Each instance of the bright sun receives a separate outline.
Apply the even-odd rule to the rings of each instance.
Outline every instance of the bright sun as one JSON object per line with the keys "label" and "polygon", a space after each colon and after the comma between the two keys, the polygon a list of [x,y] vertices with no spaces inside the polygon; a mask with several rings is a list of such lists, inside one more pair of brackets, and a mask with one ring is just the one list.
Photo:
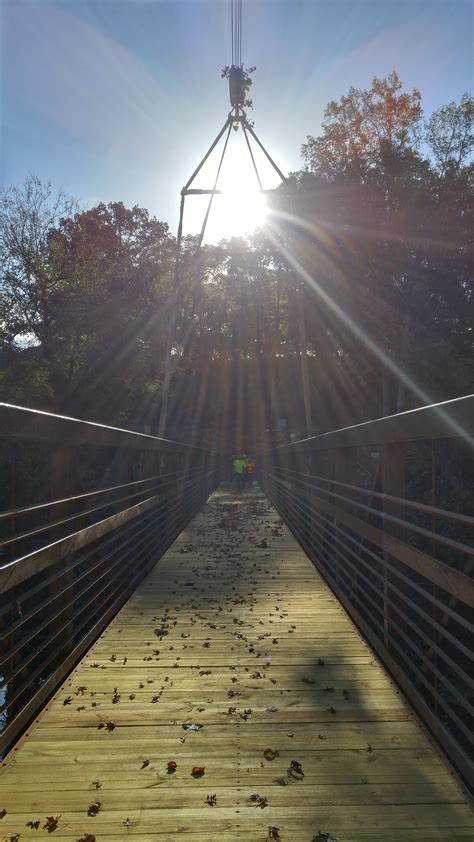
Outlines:
{"label": "bright sun", "polygon": [[[221,239],[253,233],[256,229],[264,224],[267,212],[266,196],[261,193],[247,147],[240,144],[229,144],[219,180],[218,187],[223,193],[215,196],[206,228],[205,242],[214,243]],[[209,197],[191,195],[186,198],[185,223],[185,233],[199,234]],[[210,170],[200,186],[208,188],[214,183]]]}

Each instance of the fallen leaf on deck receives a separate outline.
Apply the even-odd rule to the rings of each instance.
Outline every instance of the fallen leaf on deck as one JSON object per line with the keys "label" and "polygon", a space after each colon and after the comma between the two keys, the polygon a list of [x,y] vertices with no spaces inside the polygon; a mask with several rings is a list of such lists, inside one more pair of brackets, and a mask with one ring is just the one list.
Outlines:
{"label": "fallen leaf on deck", "polygon": [[89,816],[95,816],[99,813],[102,808],[102,803],[99,801],[90,804],[88,808],[87,812]]}
{"label": "fallen leaf on deck", "polygon": [[269,826],[268,829],[268,838],[275,840],[281,840],[280,832],[280,828],[275,826]]}
{"label": "fallen leaf on deck", "polygon": [[323,832],[319,831],[317,835],[313,836],[311,842],[338,842],[338,838],[331,836],[331,834],[327,832]]}
{"label": "fallen leaf on deck", "polygon": [[177,768],[177,762],[172,760],[167,762],[167,773],[170,774],[176,773],[175,772]]}
{"label": "fallen leaf on deck", "polygon": [[114,688],[112,699],[112,703],[115,704],[119,702],[120,698],[120,693],[119,693],[117,688]]}
{"label": "fallen leaf on deck", "polygon": [[40,820],[29,820],[26,822],[26,826],[32,828],[30,829],[38,830],[40,826]]}
{"label": "fallen leaf on deck", "polygon": [[99,723],[98,728],[99,729],[104,729],[110,732],[114,730],[116,726],[115,722],[111,720],[109,720],[104,723]]}
{"label": "fallen leaf on deck", "polygon": [[87,833],[79,839],[78,842],[96,842],[96,836],[92,834]]}
{"label": "fallen leaf on deck", "polygon": [[95,779],[91,781],[91,783],[95,788],[96,790],[101,788],[102,785],[99,779]]}
{"label": "fallen leaf on deck", "polygon": [[288,786],[289,783],[287,779],[285,778],[280,778],[275,780],[275,783],[281,786]]}
{"label": "fallen leaf on deck", "polygon": [[204,727],[200,724],[184,724],[183,723],[182,728],[187,731],[198,731]]}
{"label": "fallen leaf on deck", "polygon": [[46,818],[46,821],[43,827],[50,833],[56,831],[61,814],[57,816],[50,816]]}
{"label": "fallen leaf on deck", "polygon": [[214,795],[207,795],[206,799],[206,803],[210,806],[215,806],[217,802],[217,798],[216,794],[212,794]]}
{"label": "fallen leaf on deck", "polygon": [[195,778],[197,778],[202,777],[205,773],[205,767],[203,766],[194,766],[191,771],[191,775]]}
{"label": "fallen leaf on deck", "polygon": [[298,780],[302,779],[304,776],[303,768],[299,762],[295,760],[292,760],[290,766],[287,771],[288,772],[288,776]]}
{"label": "fallen leaf on deck", "polygon": [[68,696],[64,699],[63,703],[63,707],[64,706],[71,704],[72,700],[72,696]]}
{"label": "fallen leaf on deck", "polygon": [[252,794],[250,797],[250,801],[251,801],[263,809],[268,806],[268,799],[265,797],[258,794]]}
{"label": "fallen leaf on deck", "polygon": [[279,752],[277,751],[272,750],[271,748],[268,748],[264,750],[263,754],[266,759],[270,761],[274,760],[275,758],[279,756]]}
{"label": "fallen leaf on deck", "polygon": [[7,810],[6,809],[2,809],[1,811],[0,809],[0,819],[3,819],[6,814],[7,814]]}
{"label": "fallen leaf on deck", "polygon": [[141,769],[143,769],[150,765],[150,763],[149,759],[144,759],[142,762]]}
{"label": "fallen leaf on deck", "polygon": [[127,817],[122,823],[124,827],[129,827],[133,826],[133,821],[131,820]]}
{"label": "fallen leaf on deck", "polygon": [[373,748],[370,743],[367,743],[367,752],[369,752],[369,753],[373,751]]}

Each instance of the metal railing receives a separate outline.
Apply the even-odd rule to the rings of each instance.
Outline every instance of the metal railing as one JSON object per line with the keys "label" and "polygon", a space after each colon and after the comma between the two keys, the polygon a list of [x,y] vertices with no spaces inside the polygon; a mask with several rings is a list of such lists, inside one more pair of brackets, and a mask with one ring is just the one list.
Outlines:
{"label": "metal railing", "polygon": [[472,644],[474,595],[472,538],[474,486],[474,395],[331,432],[273,449],[262,456],[260,478],[263,489],[320,572],[419,713],[421,718],[467,783],[473,787],[473,721]]}
{"label": "metal railing", "polygon": [[134,432],[12,406],[0,404],[0,750],[4,754],[51,696],[61,682],[193,516],[217,484],[217,472],[213,455],[201,449]]}

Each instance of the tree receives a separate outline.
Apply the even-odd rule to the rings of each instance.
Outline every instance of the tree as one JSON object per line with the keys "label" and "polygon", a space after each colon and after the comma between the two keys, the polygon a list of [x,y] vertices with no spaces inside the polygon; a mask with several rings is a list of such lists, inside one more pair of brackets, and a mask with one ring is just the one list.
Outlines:
{"label": "tree", "polygon": [[[369,91],[351,89],[347,95],[327,107],[321,137],[309,137],[301,152],[309,172],[297,175],[296,186],[303,193],[302,216],[318,231],[322,219],[328,220],[331,236],[338,246],[333,255],[330,277],[319,269],[318,282],[353,324],[352,338],[346,347],[356,359],[361,353],[361,342],[373,348],[381,366],[382,412],[387,414],[447,395],[435,375],[440,351],[454,362],[450,379],[453,390],[460,382],[460,365],[454,365],[455,347],[467,349],[466,316],[472,303],[467,222],[471,216],[468,196],[473,196],[465,163],[469,146],[469,121],[472,117],[472,105],[465,96],[458,107],[452,104],[432,115],[425,138],[422,133],[420,92],[404,93],[398,76],[394,71],[385,81],[375,78]],[[321,243],[312,238],[312,247],[306,244],[306,265],[320,265]],[[423,139],[434,152],[436,169],[421,155]]]}
{"label": "tree", "polygon": [[0,305],[4,340],[11,344],[24,347],[29,345],[48,342],[51,319],[49,308],[51,294],[57,289],[57,282],[51,270],[50,237],[52,229],[59,224],[61,218],[70,214],[76,208],[76,202],[61,191],[54,194],[50,183],[44,184],[35,176],[29,176],[22,188],[12,187],[5,190],[0,194]]}
{"label": "tree", "polygon": [[169,286],[174,244],[166,225],[149,216],[148,212],[139,208],[128,209],[120,202],[70,214],[77,207],[61,195],[51,202],[51,189],[34,178],[28,181],[23,191],[12,190],[3,197],[2,236],[4,270],[0,300],[4,326],[4,343],[12,350],[35,353],[36,367],[43,370],[43,406],[62,412],[113,422],[150,424],[157,409],[160,391],[160,365],[165,319],[165,300]]}
{"label": "tree", "polygon": [[459,104],[452,102],[435,110],[425,125],[425,135],[437,170],[441,178],[445,177],[449,170],[456,173],[468,162],[474,148],[474,135],[473,131],[474,111],[474,98],[466,92],[461,99]]}
{"label": "tree", "polygon": [[364,181],[372,167],[379,165],[385,149],[399,155],[416,149],[420,141],[422,108],[420,92],[414,88],[411,94],[401,91],[402,83],[394,70],[385,80],[374,77],[370,90],[362,90],[351,87],[347,95],[342,97],[339,102],[331,101],[326,108],[322,125],[323,131],[321,137],[308,136],[307,141],[302,147],[302,157],[309,170],[329,181],[344,175]]}

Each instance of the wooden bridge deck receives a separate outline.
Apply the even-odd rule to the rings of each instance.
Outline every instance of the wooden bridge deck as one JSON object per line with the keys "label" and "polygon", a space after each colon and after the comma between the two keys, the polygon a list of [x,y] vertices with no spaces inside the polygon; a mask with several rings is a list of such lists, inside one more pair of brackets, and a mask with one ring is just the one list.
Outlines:
{"label": "wooden bridge deck", "polygon": [[[378,840],[472,841],[472,818],[463,796],[410,710],[269,503],[256,492],[245,496],[215,494],[99,639],[16,750],[0,778],[0,838],[9,839],[47,838],[46,817],[60,818],[50,836],[71,840],[174,840],[183,834],[195,841],[282,839],[287,842]],[[204,774],[192,776],[192,767],[205,767]],[[174,772],[168,771],[168,762],[177,764]]]}

